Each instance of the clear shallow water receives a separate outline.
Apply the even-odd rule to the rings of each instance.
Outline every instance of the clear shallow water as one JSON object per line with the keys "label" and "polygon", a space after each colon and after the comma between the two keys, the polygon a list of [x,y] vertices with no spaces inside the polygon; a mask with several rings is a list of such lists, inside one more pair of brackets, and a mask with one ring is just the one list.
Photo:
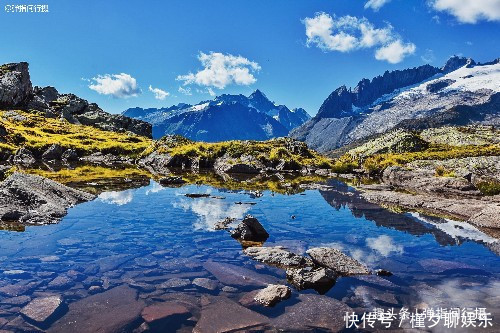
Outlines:
{"label": "clear shallow water", "polygon": [[[281,245],[296,253],[303,253],[310,247],[327,246],[338,248],[374,269],[381,268],[391,271],[394,276],[382,278],[377,277],[341,278],[325,296],[340,300],[360,312],[371,310],[375,307],[411,307],[424,304],[431,307],[484,307],[497,316],[496,325],[500,314],[500,258],[493,252],[495,239],[466,224],[412,214],[396,214],[366,202],[345,184],[331,179],[329,190],[310,190],[294,195],[282,195],[264,191],[262,198],[245,191],[227,191],[205,186],[190,185],[179,188],[165,188],[153,182],[142,188],[101,194],[97,200],[74,207],[59,225],[27,228],[23,233],[0,231],[0,288],[0,328],[15,317],[28,298],[60,293],[69,304],[120,285],[128,284],[139,291],[139,298],[149,305],[166,299],[166,295],[183,294],[199,298],[205,294],[226,296],[236,301],[258,287],[242,280],[233,290],[220,290],[228,281],[221,281],[216,290],[211,291],[183,282],[183,286],[165,287],[164,282],[176,277],[192,282],[195,277],[216,278],[202,266],[208,261],[242,267],[279,283],[286,283],[285,271],[253,261],[242,253],[241,245],[224,231],[213,231],[213,225],[226,217],[242,218],[247,213],[258,218],[271,236],[264,246]],[[272,309],[246,304],[250,308],[273,319],[287,312],[287,307],[296,303],[299,294],[316,294],[311,290],[295,292],[291,300],[285,301]],[[194,317],[176,324],[176,329],[190,331],[200,316],[199,312],[192,311]],[[12,286],[23,286],[17,294],[30,297],[12,302]],[[187,193],[210,193],[213,197],[192,199],[183,195]],[[12,270],[24,271],[13,274]]]}

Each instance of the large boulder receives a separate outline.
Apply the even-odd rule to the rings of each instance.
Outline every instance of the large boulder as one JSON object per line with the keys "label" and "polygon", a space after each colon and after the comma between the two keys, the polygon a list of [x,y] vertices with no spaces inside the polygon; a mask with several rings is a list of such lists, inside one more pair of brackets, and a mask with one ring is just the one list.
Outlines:
{"label": "large boulder", "polygon": [[322,294],[326,293],[330,289],[336,284],[337,275],[334,271],[327,268],[319,267],[321,268],[307,267],[303,268],[288,268],[286,271],[286,275],[289,282],[298,290],[313,289],[317,291]]}
{"label": "large boulder", "polygon": [[60,145],[56,144],[52,144],[42,155],[42,159],[47,161],[56,160],[60,160],[62,156],[63,152],[63,148]]}
{"label": "large boulder", "polygon": [[13,162],[17,164],[22,164],[20,165],[28,166],[36,163],[36,160],[32,152],[28,148],[22,147],[16,151],[16,152],[13,158]]}
{"label": "large boulder", "polygon": [[330,269],[342,276],[357,275],[370,274],[370,270],[364,265],[357,261],[357,260],[346,255],[337,249],[324,247],[314,248],[310,249],[306,252],[312,259],[317,265]]}
{"label": "large boulder", "polygon": [[261,162],[254,157],[249,155],[243,155],[238,158],[234,158],[226,156],[217,159],[214,166],[215,171],[219,173],[224,173],[247,174],[259,174],[265,167]]}
{"label": "large boulder", "polygon": [[33,95],[33,90],[28,69],[28,63],[24,62],[19,63],[13,63],[2,65],[0,67],[0,107],[13,107],[21,105],[27,101]]}
{"label": "large boulder", "polygon": [[56,223],[67,213],[67,209],[77,204],[94,199],[94,195],[81,191],[73,189],[43,177],[18,173],[16,172],[0,183],[0,196],[2,199],[0,202],[0,219],[4,221],[18,221],[24,224],[45,224]]}
{"label": "large boulder", "polygon": [[307,265],[313,265],[310,259],[285,250],[280,247],[249,247],[244,250],[244,253],[248,255],[254,259],[262,262],[268,264],[274,265],[280,267],[301,267]]}
{"label": "large boulder", "polygon": [[247,215],[239,225],[235,229],[231,231],[231,236],[236,239],[244,241],[257,242],[263,242],[267,240],[269,236],[267,232],[257,219],[251,215]]}

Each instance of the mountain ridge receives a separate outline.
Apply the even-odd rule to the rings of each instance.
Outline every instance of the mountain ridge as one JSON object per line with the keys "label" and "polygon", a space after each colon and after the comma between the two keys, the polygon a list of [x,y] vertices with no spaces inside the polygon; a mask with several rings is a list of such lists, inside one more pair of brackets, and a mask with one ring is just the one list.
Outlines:
{"label": "mountain ridge", "polygon": [[450,125],[487,124],[496,125],[500,124],[498,110],[500,87],[500,63],[499,59],[484,64],[476,63],[473,59],[454,56],[448,60],[444,66],[440,68],[425,65],[409,69],[394,71],[385,73],[370,80],[366,79],[361,80],[356,87],[352,89],[342,86],[334,90],[323,103],[315,117],[290,132],[291,137],[306,142],[309,146],[322,152],[328,152],[389,130],[400,127],[411,129],[416,126],[421,129],[436,126]]}
{"label": "mountain ridge", "polygon": [[311,118],[303,108],[297,108],[291,110],[284,105],[279,105],[273,102],[261,91],[257,89],[247,97],[241,94],[237,95],[223,94],[216,97],[212,100],[204,101],[194,105],[181,103],[173,106],[158,109],[152,108],[145,109],[138,107],[125,110],[122,115],[149,122],[153,125],[153,137],[158,138],[165,135],[176,134],[195,140],[214,142],[228,140],[265,140],[288,135],[289,131]]}

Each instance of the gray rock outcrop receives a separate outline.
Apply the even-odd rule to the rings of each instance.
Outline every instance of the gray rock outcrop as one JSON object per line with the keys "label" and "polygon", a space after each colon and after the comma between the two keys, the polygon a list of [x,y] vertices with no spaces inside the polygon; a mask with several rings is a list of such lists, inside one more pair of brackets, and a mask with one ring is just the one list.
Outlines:
{"label": "gray rock outcrop", "polygon": [[0,219],[3,221],[17,221],[23,224],[36,224],[34,225],[57,223],[62,217],[66,215],[67,209],[77,204],[94,199],[94,195],[73,189],[48,179],[38,176],[24,174],[16,172],[0,183],[0,196],[2,200],[0,203]]}
{"label": "gray rock outcrop", "polygon": [[312,258],[313,262],[320,266],[325,267],[332,270],[338,274],[342,276],[356,275],[371,274],[368,268],[353,258],[350,257],[338,250],[333,248],[319,247],[321,248],[315,248],[309,249],[306,253]]}
{"label": "gray rock outcrop", "polygon": [[244,253],[254,259],[264,263],[281,267],[301,267],[307,265],[313,265],[310,259],[293,253],[285,250],[279,247],[249,247],[244,250]]}
{"label": "gray rock outcrop", "polygon": [[121,115],[116,115],[105,112],[95,104],[71,94],[59,94],[57,90],[53,87],[32,87],[28,66],[30,66],[25,62],[0,65],[0,107],[5,108],[18,108],[26,111],[35,110],[43,113],[47,117],[65,119],[71,123],[92,126],[103,130],[119,132],[129,132],[148,137],[152,137],[152,125],[146,122]]}

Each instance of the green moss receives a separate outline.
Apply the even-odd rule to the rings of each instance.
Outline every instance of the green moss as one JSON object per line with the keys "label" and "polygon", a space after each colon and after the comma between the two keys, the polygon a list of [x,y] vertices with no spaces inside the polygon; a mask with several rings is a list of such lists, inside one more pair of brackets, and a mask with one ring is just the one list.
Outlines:
{"label": "green moss", "polygon": [[438,177],[456,177],[455,172],[451,170],[449,170],[443,166],[441,165],[440,165],[435,168],[435,176]]}
{"label": "green moss", "polygon": [[221,157],[227,157],[235,159],[239,159],[244,155],[251,156],[266,164],[278,163],[281,160],[294,165],[301,166],[310,166],[320,168],[331,168],[332,164],[330,159],[311,150],[303,143],[295,141],[289,138],[282,138],[265,141],[229,141],[213,143],[197,142],[192,141],[179,136],[168,136],[152,143],[141,155],[146,156],[154,152],[182,157],[197,157],[209,160],[215,160]]}
{"label": "green moss", "polygon": [[485,195],[496,195],[500,194],[500,182],[496,180],[492,180],[488,181],[483,181],[477,184],[476,185],[476,186],[480,191],[482,193]]}

